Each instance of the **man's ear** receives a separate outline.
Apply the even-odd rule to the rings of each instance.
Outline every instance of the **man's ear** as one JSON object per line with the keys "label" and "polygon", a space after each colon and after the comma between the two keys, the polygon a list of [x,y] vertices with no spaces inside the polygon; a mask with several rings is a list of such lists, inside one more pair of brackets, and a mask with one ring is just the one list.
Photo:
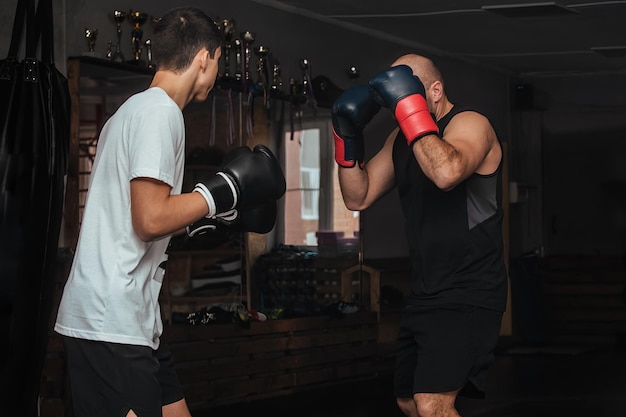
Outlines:
{"label": "man's ear", "polygon": [[198,52],[196,56],[196,59],[198,59],[201,67],[202,71],[206,71],[208,67],[210,59],[208,50],[204,48]]}
{"label": "man's ear", "polygon": [[429,90],[431,91],[433,101],[436,102],[440,100],[442,96],[443,92],[443,84],[439,81],[434,81],[431,86]]}

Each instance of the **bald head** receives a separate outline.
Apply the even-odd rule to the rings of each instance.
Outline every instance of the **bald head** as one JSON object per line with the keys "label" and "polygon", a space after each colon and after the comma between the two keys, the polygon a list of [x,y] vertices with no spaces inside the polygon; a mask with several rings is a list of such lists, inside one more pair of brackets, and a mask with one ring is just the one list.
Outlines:
{"label": "bald head", "polygon": [[431,59],[415,54],[406,54],[396,59],[391,66],[404,65],[410,66],[413,71],[413,74],[419,77],[422,82],[427,89],[431,86],[433,82],[440,81],[443,85],[443,79],[440,72]]}

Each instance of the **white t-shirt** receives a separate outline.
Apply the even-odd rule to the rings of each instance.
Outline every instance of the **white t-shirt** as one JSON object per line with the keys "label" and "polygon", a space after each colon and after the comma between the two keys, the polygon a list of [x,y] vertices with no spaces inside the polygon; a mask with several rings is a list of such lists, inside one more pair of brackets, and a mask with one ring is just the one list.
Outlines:
{"label": "white t-shirt", "polygon": [[172,186],[171,194],[181,194],[184,169],[185,134],[183,114],[174,101],[160,88],[151,88],[129,98],[105,124],[100,135],[75,256],[62,297],[54,330],[65,336],[94,340],[147,346],[157,349],[162,328],[158,299],[164,272],[158,265],[167,258],[166,251],[171,236],[148,242],[142,241],[134,231],[131,218],[130,195],[130,181],[138,177],[151,177]]}

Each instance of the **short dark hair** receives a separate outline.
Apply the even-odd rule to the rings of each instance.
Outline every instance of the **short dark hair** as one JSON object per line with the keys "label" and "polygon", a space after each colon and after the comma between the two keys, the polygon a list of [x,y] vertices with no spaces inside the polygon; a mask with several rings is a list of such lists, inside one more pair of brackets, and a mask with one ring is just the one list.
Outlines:
{"label": "short dark hair", "polygon": [[206,48],[212,58],[218,48],[223,46],[223,35],[215,21],[198,8],[184,7],[172,9],[165,13],[155,26],[152,47],[153,55],[157,63],[157,70],[169,70],[179,73],[185,71],[190,65],[196,55],[202,48]]}

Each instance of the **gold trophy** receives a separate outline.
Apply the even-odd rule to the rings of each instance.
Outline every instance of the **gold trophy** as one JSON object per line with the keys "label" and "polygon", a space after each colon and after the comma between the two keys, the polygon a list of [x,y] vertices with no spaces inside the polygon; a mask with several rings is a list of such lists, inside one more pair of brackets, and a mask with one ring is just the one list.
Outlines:
{"label": "gold trophy", "polygon": [[251,46],[256,39],[256,35],[254,32],[246,31],[240,34],[241,38],[243,41],[243,76],[246,82],[250,79],[250,66],[252,49]]}
{"label": "gold trophy", "polygon": [[147,39],[144,43],[146,47],[147,55],[147,67],[150,69],[154,69],[156,66],[153,59],[152,54],[152,43],[151,39]]}
{"label": "gold trophy", "polygon": [[121,26],[124,21],[126,17],[126,13],[116,9],[113,13],[113,20],[115,21],[117,29],[117,42],[115,51],[111,55],[111,60],[115,62],[124,62],[124,56],[121,50],[122,27]]}
{"label": "gold trophy", "polygon": [[350,66],[347,70],[347,74],[350,79],[355,80],[360,77],[360,70],[358,67],[354,66]]}
{"label": "gold trophy", "polygon": [[92,56],[94,57],[98,55],[95,51],[95,47],[98,33],[98,29],[90,29],[85,27],[84,31],[87,42],[88,47],[88,51],[83,53],[83,55],[88,56]]}
{"label": "gold trophy", "polygon": [[267,59],[269,52],[269,48],[263,45],[260,45],[254,48],[254,54],[258,57],[257,64],[257,83],[262,84],[265,88],[268,84]]}
{"label": "gold trophy", "polygon": [[128,62],[138,64],[142,62],[140,58],[142,50],[142,43],[143,31],[140,26],[145,23],[148,18],[148,14],[137,11],[130,11],[128,14],[128,18],[133,26],[133,30],[131,32],[131,36],[132,50],[134,55],[133,59]]}
{"label": "gold trophy", "polygon": [[262,88],[263,94],[264,103],[267,109],[269,107],[269,97],[268,93],[269,87],[269,76],[267,66],[267,57],[269,54],[269,48],[263,45],[259,45],[254,48],[254,54],[258,57],[257,64],[257,84]]}
{"label": "gold trophy", "polygon": [[222,19],[220,26],[225,40],[224,47],[224,66],[223,77],[231,77],[231,61],[230,61],[232,45],[232,39],[235,28],[235,23],[234,19]]}
{"label": "gold trophy", "polygon": [[237,81],[242,81],[242,41],[239,39],[233,39],[233,45],[235,52],[235,74],[234,76]]}
{"label": "gold trophy", "polygon": [[113,55],[113,46],[112,41],[109,40],[107,43],[106,58],[110,60],[112,59]]}
{"label": "gold trophy", "polygon": [[299,61],[303,79],[302,92],[305,98],[306,103],[310,105],[314,110],[317,106],[317,103],[313,93],[312,85],[311,64],[310,60],[304,58]]}
{"label": "gold trophy", "polygon": [[270,86],[270,90],[276,93],[282,93],[283,89],[283,83],[282,79],[280,62],[276,59],[275,59],[272,66],[272,82]]}
{"label": "gold trophy", "polygon": [[[152,70],[156,69],[156,62],[154,58],[153,59],[152,48],[152,40],[147,38],[144,44],[146,48],[147,64],[147,68]],[[161,21],[161,17],[152,17],[151,19],[151,23],[153,28]]]}

